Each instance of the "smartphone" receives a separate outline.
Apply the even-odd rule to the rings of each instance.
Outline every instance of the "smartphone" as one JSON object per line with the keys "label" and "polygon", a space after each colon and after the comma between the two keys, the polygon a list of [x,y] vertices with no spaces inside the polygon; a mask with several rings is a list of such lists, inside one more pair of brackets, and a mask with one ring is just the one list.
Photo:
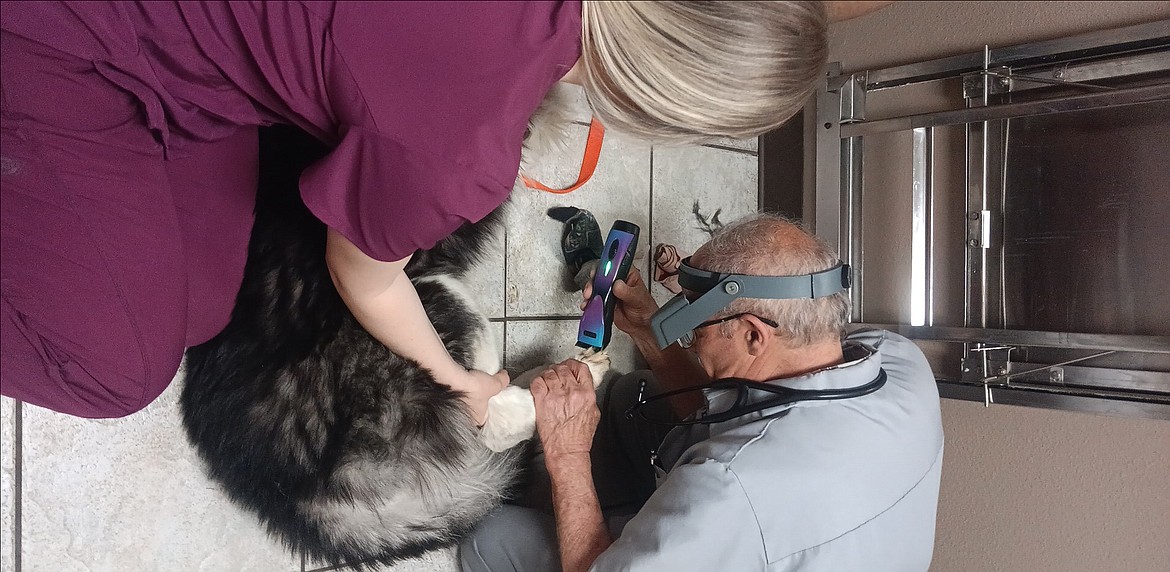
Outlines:
{"label": "smartphone", "polygon": [[623,220],[616,220],[611,228],[602,251],[602,255],[592,282],[592,295],[585,308],[579,325],[577,345],[584,348],[604,349],[611,339],[614,311],[617,300],[612,294],[612,287],[615,281],[625,279],[633,263],[640,230],[637,225]]}

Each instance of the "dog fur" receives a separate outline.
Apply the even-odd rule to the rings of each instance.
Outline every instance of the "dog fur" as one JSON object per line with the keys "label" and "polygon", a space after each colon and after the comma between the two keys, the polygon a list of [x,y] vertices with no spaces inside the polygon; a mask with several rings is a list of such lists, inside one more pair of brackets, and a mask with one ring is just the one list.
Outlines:
{"label": "dog fur", "polygon": [[[488,421],[481,431],[474,426],[457,392],[437,382],[415,362],[394,354],[360,327],[335,290],[325,262],[325,227],[306,210],[296,189],[300,170],[326,153],[326,148],[293,129],[271,128],[262,132],[261,183],[245,275],[229,325],[213,340],[188,350],[181,406],[186,433],[206,465],[207,472],[236,503],[256,514],[269,531],[294,551],[328,564],[356,566],[386,564],[453,544],[512,493],[523,470],[527,448],[514,446],[533,436],[535,416],[530,393],[513,385],[490,401]],[[428,314],[452,357],[466,367],[494,373],[501,368],[501,353],[488,322],[461,281],[503,216],[499,209],[480,222],[464,226],[430,250],[417,253],[406,269]],[[587,358],[596,384],[608,366],[608,358],[601,354]],[[526,144],[550,137],[531,135]]]}

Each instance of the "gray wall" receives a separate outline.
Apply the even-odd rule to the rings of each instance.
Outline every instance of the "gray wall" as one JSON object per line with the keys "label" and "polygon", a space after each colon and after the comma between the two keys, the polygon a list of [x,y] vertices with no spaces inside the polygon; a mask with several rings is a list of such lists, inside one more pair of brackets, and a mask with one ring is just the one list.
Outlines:
{"label": "gray wall", "polygon": [[[947,445],[939,512],[934,570],[1170,570],[1170,423],[995,405],[987,410],[980,404],[947,400],[942,406]],[[877,68],[980,50],[984,44],[1003,46],[1170,18],[1170,2],[908,2],[902,1],[874,15],[832,25],[830,61],[841,61],[845,71]],[[901,172],[871,173],[875,165],[866,160],[867,206],[872,200],[896,210],[910,199]],[[869,288],[867,320],[896,319],[905,312],[904,294],[898,291],[879,304]],[[883,262],[900,271],[904,261],[892,258]],[[905,225],[892,225],[882,232],[901,233]],[[884,239],[905,242],[909,237],[891,236]],[[888,110],[911,102],[892,102]],[[894,159],[899,153],[891,148],[887,158]],[[924,101],[938,94],[923,94]],[[880,282],[890,277],[874,276]]]}

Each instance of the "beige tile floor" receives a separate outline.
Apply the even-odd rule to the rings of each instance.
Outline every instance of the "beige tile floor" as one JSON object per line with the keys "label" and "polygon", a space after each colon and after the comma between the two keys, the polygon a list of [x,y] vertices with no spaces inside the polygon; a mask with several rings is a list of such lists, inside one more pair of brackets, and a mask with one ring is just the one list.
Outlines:
{"label": "beige tile floor", "polygon": [[[245,570],[293,572],[319,570],[267,538],[251,516],[236,509],[202,474],[198,461],[182,435],[176,402],[178,385],[174,384],[157,402],[134,416],[118,420],[81,420],[3,399],[0,415],[0,466],[2,470],[0,572]],[[654,148],[617,136],[608,137],[594,180],[571,195],[559,196],[527,190],[515,192],[505,228],[474,273],[471,282],[500,337],[507,367],[514,372],[571,356],[576,326],[578,295],[561,287],[562,265],[558,247],[561,225],[544,215],[549,206],[573,205],[594,211],[605,231],[617,217],[635,222],[643,228],[636,265],[648,272],[649,254],[655,242],[672,242],[688,253],[705,240],[691,212],[696,199],[707,216],[719,208],[726,223],[757,208],[757,163],[754,142],[726,142],[712,147]],[[575,179],[586,128],[577,126],[568,150],[535,165],[535,174],[547,184],[562,184]],[[446,550],[393,566],[393,572],[444,572],[458,569],[453,551]],[[636,368],[639,360],[627,337],[618,334],[610,347],[616,373]],[[668,293],[655,286],[655,295],[664,300]]]}
{"label": "beige tile floor", "polygon": [[17,441],[15,433],[17,410],[17,403],[13,400],[3,396],[0,400],[0,572],[11,572],[17,569],[17,554],[14,540],[17,502],[16,493],[17,485],[15,461],[16,455],[15,446]]}

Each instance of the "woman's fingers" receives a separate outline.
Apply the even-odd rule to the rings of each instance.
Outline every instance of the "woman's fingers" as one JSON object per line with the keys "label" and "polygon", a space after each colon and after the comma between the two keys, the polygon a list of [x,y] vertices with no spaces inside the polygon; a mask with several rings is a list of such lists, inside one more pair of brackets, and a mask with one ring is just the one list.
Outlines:
{"label": "woman's fingers", "polygon": [[507,387],[510,383],[510,376],[506,370],[502,369],[493,376],[500,381],[501,389]]}

